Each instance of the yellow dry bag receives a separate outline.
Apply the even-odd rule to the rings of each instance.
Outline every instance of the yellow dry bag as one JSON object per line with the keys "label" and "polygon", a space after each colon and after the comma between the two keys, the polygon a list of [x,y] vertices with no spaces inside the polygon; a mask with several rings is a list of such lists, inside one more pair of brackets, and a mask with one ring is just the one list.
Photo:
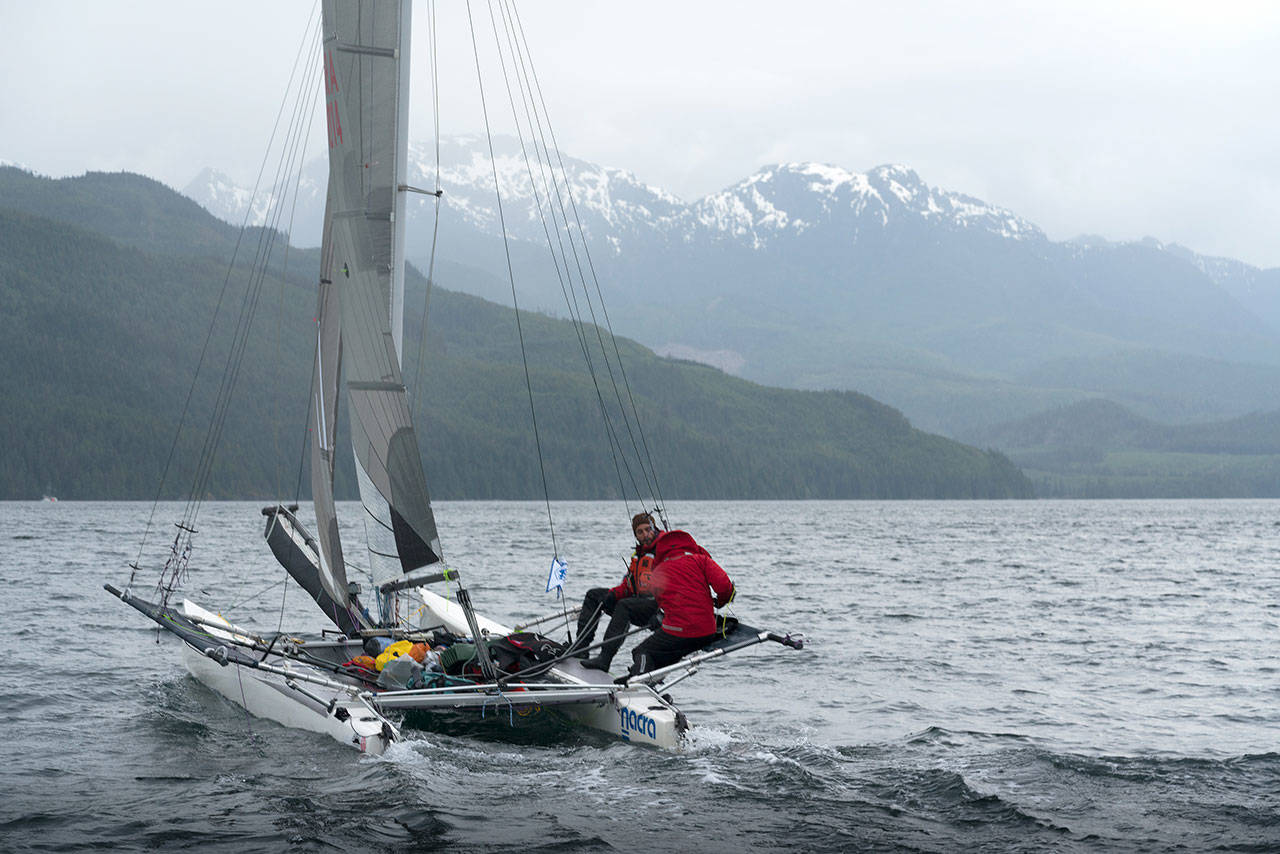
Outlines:
{"label": "yellow dry bag", "polygon": [[389,645],[375,660],[375,667],[380,672],[387,663],[407,653],[413,645],[410,641],[402,640]]}

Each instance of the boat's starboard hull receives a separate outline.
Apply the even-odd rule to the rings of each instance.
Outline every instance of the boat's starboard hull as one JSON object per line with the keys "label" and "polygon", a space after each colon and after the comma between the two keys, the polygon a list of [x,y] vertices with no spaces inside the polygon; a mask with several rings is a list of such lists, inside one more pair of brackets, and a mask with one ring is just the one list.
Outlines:
{"label": "boat's starboard hull", "polygon": [[[615,735],[628,742],[675,750],[682,749],[687,724],[682,712],[647,685],[636,685],[622,689],[597,702],[557,706],[556,710],[580,724]],[[450,631],[461,635],[470,634],[463,608],[431,591],[422,589],[423,626],[443,625]],[[610,674],[584,668],[574,659],[556,666],[548,675],[570,684],[613,685]],[[510,633],[511,629],[491,620],[479,618],[480,627],[500,637]]]}

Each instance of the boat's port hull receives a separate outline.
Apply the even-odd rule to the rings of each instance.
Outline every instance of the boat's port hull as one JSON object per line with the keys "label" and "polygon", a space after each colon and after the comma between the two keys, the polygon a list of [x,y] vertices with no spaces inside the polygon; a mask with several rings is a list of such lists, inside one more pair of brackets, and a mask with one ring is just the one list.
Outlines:
{"label": "boat's port hull", "polygon": [[[312,682],[306,682],[305,691],[290,687],[286,676],[232,663],[223,665],[190,645],[183,644],[184,661],[189,672],[201,682],[257,717],[272,720],[285,726],[326,734],[340,742],[374,755],[382,755],[394,738],[393,731],[384,720],[347,692]],[[234,628],[216,615],[188,601],[183,606],[187,615],[201,618],[211,633],[220,634],[209,622],[223,622],[229,630]],[[285,666],[301,675],[323,680],[328,674],[295,662],[287,662]],[[332,710],[326,704],[336,700]],[[234,636],[230,630],[222,634]]]}
{"label": "boat's port hull", "polygon": [[[233,664],[224,666],[184,644],[184,658],[188,670],[201,682],[257,717],[272,720],[285,726],[326,734],[343,743],[373,755],[381,755],[389,745],[382,720],[358,703],[345,703],[334,709],[346,709],[345,720],[310,698],[287,686],[284,677]],[[323,687],[315,686],[310,692],[322,697],[329,693]]]}

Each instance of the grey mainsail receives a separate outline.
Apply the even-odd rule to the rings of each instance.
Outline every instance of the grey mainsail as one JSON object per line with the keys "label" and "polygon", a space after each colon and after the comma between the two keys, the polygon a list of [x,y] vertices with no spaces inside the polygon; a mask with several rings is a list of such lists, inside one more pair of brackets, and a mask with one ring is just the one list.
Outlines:
{"label": "grey mainsail", "polygon": [[268,518],[265,536],[272,551],[289,573],[312,597],[324,613],[344,632],[352,636],[375,623],[349,588],[336,515],[333,490],[335,458],[334,454],[342,344],[337,298],[332,279],[331,229],[326,226],[322,241],[320,281],[317,315],[317,337],[309,422],[312,490],[319,538],[313,538],[292,513],[295,508],[280,505],[264,508],[263,512]]}
{"label": "grey mainsail", "polygon": [[355,457],[369,544],[370,568],[375,584],[384,585],[413,570],[440,561],[441,551],[400,366],[403,305],[403,180],[408,149],[406,124],[409,3],[405,0],[368,0],[358,3],[327,0],[323,5],[324,28],[323,45],[330,171],[327,223],[331,237],[332,283],[341,316],[341,348]]}
{"label": "grey mainsail", "polygon": [[320,558],[320,571],[327,591],[338,601],[347,596],[347,580],[334,500],[335,441],[342,353],[341,331],[337,297],[332,279],[332,236],[326,209],[325,227],[322,239],[320,282],[317,313],[317,336],[316,361],[313,371],[311,441],[310,445],[312,494],[315,511]]}

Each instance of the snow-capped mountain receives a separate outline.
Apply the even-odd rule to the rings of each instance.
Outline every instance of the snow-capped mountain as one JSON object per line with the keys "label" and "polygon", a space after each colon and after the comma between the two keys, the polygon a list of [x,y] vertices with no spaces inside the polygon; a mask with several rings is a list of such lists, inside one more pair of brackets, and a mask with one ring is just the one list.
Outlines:
{"label": "snow-capped mountain", "polygon": [[[863,174],[819,163],[793,163],[765,167],[736,184],[690,204],[624,170],[600,166],[552,150],[544,155],[510,137],[495,138],[493,159],[483,138],[463,135],[441,140],[438,184],[435,146],[427,143],[410,143],[408,183],[422,189],[444,189],[441,204],[445,223],[497,235],[499,220],[495,176],[509,233],[517,239],[542,244],[545,240],[544,219],[565,216],[591,239],[619,255],[628,242],[726,240],[757,250],[815,229],[844,229],[855,242],[863,231],[916,220],[945,228],[983,231],[1014,240],[1045,239],[1039,228],[1010,212],[965,195],[927,186],[914,171],[899,165],[883,165]],[[265,225],[278,199],[292,199],[294,186],[281,186],[254,195],[221,173],[207,167],[182,192],[224,220],[240,225],[251,203],[250,224]],[[298,204],[293,212],[295,244],[317,244],[327,166],[321,159],[305,165],[297,188]],[[433,215],[435,200],[414,194],[408,198],[410,247],[416,218]]]}
{"label": "snow-capped mountain", "polygon": [[913,171],[901,165],[883,165],[861,174],[834,166],[815,163],[792,163],[767,167],[731,187],[700,200],[674,225],[688,235],[694,225],[713,235],[731,236],[758,250],[788,234],[800,234],[815,228],[833,227],[844,228],[849,239],[856,242],[865,229],[883,229],[891,224],[919,220],[947,228],[983,230],[1010,239],[1043,239],[1043,233],[1033,225],[1009,212],[971,197],[930,187]]}
{"label": "snow-capped mountain", "polygon": [[269,190],[255,196],[253,189],[239,186],[227,175],[212,168],[205,168],[180,192],[201,204],[205,209],[219,218],[236,225],[244,224],[246,213],[251,208],[248,225],[261,225],[265,223],[277,200],[276,194]]}
{"label": "snow-capped mountain", "polygon": [[1175,244],[1170,244],[1164,247],[1167,251],[1192,263],[1214,282],[1261,316],[1277,320],[1276,326],[1280,329],[1280,269],[1261,269],[1234,259],[1200,255],[1185,247]]}
{"label": "snow-capped mountain", "polygon": [[[499,203],[511,244],[521,306],[566,314],[565,281],[596,271],[616,330],[671,355],[704,361],[758,381],[803,388],[856,388],[898,407],[927,429],[950,431],[962,400],[979,400],[992,417],[1014,417],[1097,390],[1131,372],[1130,390],[1115,398],[1152,417],[1183,417],[1190,412],[1174,393],[1151,394],[1152,373],[1133,374],[1134,353],[1177,374],[1184,358],[1280,366],[1280,272],[1203,256],[1152,240],[1118,245],[1095,237],[1057,243],[1017,214],[963,194],[933,187],[904,165],[882,165],[861,173],[830,164],[791,163],[768,166],[720,191],[689,203],[620,169],[604,167],[554,151],[539,156],[513,138],[495,138],[493,156],[482,137],[452,137],[435,144],[410,144],[409,184],[423,190],[443,189],[443,196],[407,195],[406,256],[424,271],[438,234],[436,262],[454,265],[440,283],[509,304],[511,290],[500,235]],[[293,244],[318,245],[327,170],[318,160],[307,165],[294,186],[272,189],[251,211],[258,224],[274,211],[291,211]],[[248,195],[208,170],[186,192],[218,215],[238,224],[249,209]],[[1215,369],[1207,396],[1239,386],[1229,368]],[[1203,411],[1235,415],[1252,399],[1244,392]],[[576,258],[565,233],[585,234],[590,258]],[[1020,383],[1034,375],[1041,390],[1023,395],[997,383]]]}
{"label": "snow-capped mountain", "polygon": [[[488,234],[498,234],[498,197],[493,186],[496,173],[503,215],[514,238],[541,243],[545,240],[542,220],[561,213],[576,225],[580,221],[587,235],[608,235],[621,240],[627,235],[645,232],[670,219],[687,206],[674,195],[648,185],[623,170],[600,166],[565,155],[553,149],[540,159],[533,150],[508,137],[495,139],[492,160],[482,137],[454,137],[442,141],[439,185],[444,191],[445,216]],[[432,145],[410,145],[410,177],[425,188],[435,188],[435,154]],[[418,208],[425,212],[432,203],[430,199],[418,199]]]}

